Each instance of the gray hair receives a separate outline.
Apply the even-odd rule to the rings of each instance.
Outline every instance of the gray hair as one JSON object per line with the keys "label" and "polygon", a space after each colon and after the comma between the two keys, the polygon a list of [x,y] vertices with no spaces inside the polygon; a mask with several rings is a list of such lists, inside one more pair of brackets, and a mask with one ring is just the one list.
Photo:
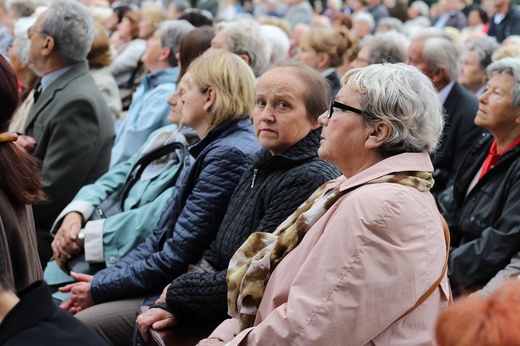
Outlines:
{"label": "gray hair", "polygon": [[373,17],[370,13],[364,12],[360,12],[356,14],[355,14],[352,19],[352,23],[364,23],[369,26],[371,32],[374,29],[375,25],[375,21]]}
{"label": "gray hair", "polygon": [[387,62],[388,63],[393,63],[406,62],[407,58],[407,50],[410,42],[406,36],[393,31],[366,37],[360,43],[361,47],[370,46],[370,51],[368,57],[368,61],[369,65]]}
{"label": "gray hair", "polygon": [[515,83],[512,90],[512,108],[520,106],[520,57],[508,57],[496,61],[489,65],[486,70],[488,78],[490,78],[496,74],[507,74],[511,76],[515,79]]}
{"label": "gray hair", "polygon": [[37,6],[36,2],[32,0],[11,0],[8,7],[10,11],[14,14],[16,18],[30,17],[34,12]]}
{"label": "gray hair", "polygon": [[238,21],[228,22],[221,22],[217,27],[217,32],[222,31],[225,33],[230,50],[235,54],[246,54],[249,58],[249,64],[256,77],[260,76],[266,68],[269,62],[269,56],[268,43],[262,32],[259,24],[252,20],[243,19]]}
{"label": "gray hair", "polygon": [[179,49],[180,43],[184,35],[189,32],[195,29],[195,28],[192,24],[185,20],[168,20],[160,23],[159,29],[161,34],[161,46],[163,47],[170,48],[171,52],[168,59],[170,66],[175,67],[179,64],[175,56]]}
{"label": "gray hair", "polygon": [[416,68],[400,63],[395,64],[376,64],[363,68],[352,69],[345,74],[342,79],[342,84],[355,92],[359,93],[359,101],[365,112],[363,116],[366,124],[370,125],[380,121],[386,122],[392,129],[390,136],[380,148],[381,154],[385,157],[407,152],[431,152],[437,147],[444,124],[443,109],[436,92],[430,80]]}
{"label": "gray hair", "polygon": [[425,41],[422,55],[427,62],[430,70],[436,70],[440,68],[446,68],[447,72],[447,77],[450,82],[458,79],[460,60],[459,62],[460,53],[455,42],[452,37],[441,29],[432,27],[430,28],[425,28],[419,31],[411,37],[412,42],[420,41],[424,40]]}
{"label": "gray hair", "polygon": [[388,31],[394,31],[400,33],[403,31],[403,25],[402,21],[397,18],[391,17],[384,17],[380,19],[378,24],[377,29],[379,29],[383,27],[387,27]]}
{"label": "gray hair", "polygon": [[478,60],[481,70],[485,70],[488,65],[492,62],[492,56],[496,49],[500,46],[495,37],[487,36],[479,38],[466,42],[463,49],[465,51],[476,51]]}
{"label": "gray hair", "polygon": [[410,6],[411,7],[415,8],[419,13],[422,16],[429,17],[429,6],[424,1],[418,0],[413,2],[412,2]]}
{"label": "gray hair", "polygon": [[94,37],[94,21],[92,16],[86,7],[78,2],[71,0],[59,0],[52,3],[47,16],[42,23],[40,28],[43,33],[52,37],[55,43],[55,50],[61,61],[69,63],[76,63],[85,61],[91,47]]}
{"label": "gray hair", "polygon": [[283,60],[289,52],[290,46],[290,39],[281,28],[273,25],[261,25],[262,32],[264,36],[267,40],[269,44],[270,48],[270,59],[269,63],[273,64]]}

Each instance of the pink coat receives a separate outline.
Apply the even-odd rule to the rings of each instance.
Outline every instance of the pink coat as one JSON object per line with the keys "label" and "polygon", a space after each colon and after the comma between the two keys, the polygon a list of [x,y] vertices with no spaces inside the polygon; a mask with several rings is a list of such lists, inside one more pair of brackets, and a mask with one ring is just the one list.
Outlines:
{"label": "pink coat", "polygon": [[[364,185],[344,195],[309,231],[299,246],[286,256],[274,271],[268,283],[253,327],[245,330],[233,339],[233,331],[238,321],[231,319],[224,322],[210,335],[234,345],[414,345],[432,345],[434,324],[440,311],[448,305],[450,294],[448,280],[445,274],[439,286],[427,300],[407,316],[400,318],[433,284],[441,274],[446,255],[445,241],[439,214],[432,195],[404,185],[386,183],[380,184]],[[361,185],[377,177],[397,171],[434,171],[429,156],[424,153],[407,153],[388,158],[349,179],[344,178],[339,182],[342,190]]]}

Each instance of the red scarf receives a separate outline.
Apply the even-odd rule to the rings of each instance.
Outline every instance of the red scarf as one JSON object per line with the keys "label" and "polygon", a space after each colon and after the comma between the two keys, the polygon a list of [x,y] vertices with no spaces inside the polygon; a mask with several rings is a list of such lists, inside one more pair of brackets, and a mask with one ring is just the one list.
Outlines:
{"label": "red scarf", "polygon": [[490,170],[495,167],[498,161],[503,154],[509,150],[520,144],[520,137],[519,137],[511,144],[505,149],[499,153],[497,153],[497,145],[496,140],[494,140],[490,148],[489,153],[485,161],[484,161],[482,170],[480,176],[479,180],[480,179]]}

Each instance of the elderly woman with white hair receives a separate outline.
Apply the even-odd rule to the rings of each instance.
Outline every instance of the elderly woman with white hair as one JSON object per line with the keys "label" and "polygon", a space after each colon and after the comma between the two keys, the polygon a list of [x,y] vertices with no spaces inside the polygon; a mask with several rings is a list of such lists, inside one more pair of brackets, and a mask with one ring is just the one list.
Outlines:
{"label": "elderly woman with white hair", "polygon": [[322,186],[271,234],[255,233],[242,245],[231,260],[228,271],[228,312],[235,318],[224,321],[202,345],[249,345],[286,344],[305,345],[361,345],[372,344],[399,345],[424,345],[433,343],[432,331],[438,313],[449,304],[450,294],[446,270],[449,235],[430,192],[433,167],[428,153],[437,146],[443,125],[442,107],[430,80],[416,69],[402,64],[377,64],[361,69],[352,69],[342,79],[342,88],[326,113],[319,117],[323,130],[319,155],[339,168],[344,175]]}
{"label": "elderly woman with white hair", "polygon": [[487,89],[479,98],[479,108],[474,123],[490,132],[482,136],[469,151],[458,172],[452,191],[447,191],[441,196],[439,205],[449,224],[453,240],[448,273],[454,290],[466,293],[485,286],[484,292],[489,293],[513,275],[519,275],[520,249],[520,66],[520,58],[504,58],[489,65],[487,69],[488,80]]}
{"label": "elderly woman with white hair", "polygon": [[269,65],[270,55],[270,46],[262,31],[261,26],[252,20],[246,19],[230,22],[222,22],[218,24],[216,34],[211,43],[211,49],[224,49],[240,56],[252,68],[255,77],[259,77]]}

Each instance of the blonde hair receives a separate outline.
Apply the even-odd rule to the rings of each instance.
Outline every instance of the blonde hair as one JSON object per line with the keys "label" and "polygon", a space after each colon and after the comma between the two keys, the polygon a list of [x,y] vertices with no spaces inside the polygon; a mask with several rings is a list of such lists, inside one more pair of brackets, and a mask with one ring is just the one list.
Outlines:
{"label": "blonde hair", "polygon": [[190,65],[188,69],[195,83],[201,91],[205,91],[211,87],[216,94],[215,102],[211,108],[210,113],[211,118],[210,129],[225,121],[239,119],[252,114],[254,106],[255,82],[255,78],[251,69],[245,61],[238,56],[229,52],[220,51],[207,55],[201,56],[193,61]]}
{"label": "blonde hair", "polygon": [[342,65],[344,61],[344,57],[348,49],[353,44],[349,34],[349,30],[343,27],[338,29],[324,28],[310,29],[301,35],[300,43],[304,42],[309,44],[317,53],[326,53],[329,57],[329,67],[337,67]]}
{"label": "blonde hair", "polygon": [[153,4],[149,4],[146,6],[141,8],[140,13],[140,19],[143,20],[147,20],[157,28],[157,24],[165,20],[166,16],[165,11],[160,6]]}
{"label": "blonde hair", "polygon": [[520,57],[520,44],[511,44],[504,46],[500,46],[493,54],[491,58],[492,61],[496,61],[507,57]]}

